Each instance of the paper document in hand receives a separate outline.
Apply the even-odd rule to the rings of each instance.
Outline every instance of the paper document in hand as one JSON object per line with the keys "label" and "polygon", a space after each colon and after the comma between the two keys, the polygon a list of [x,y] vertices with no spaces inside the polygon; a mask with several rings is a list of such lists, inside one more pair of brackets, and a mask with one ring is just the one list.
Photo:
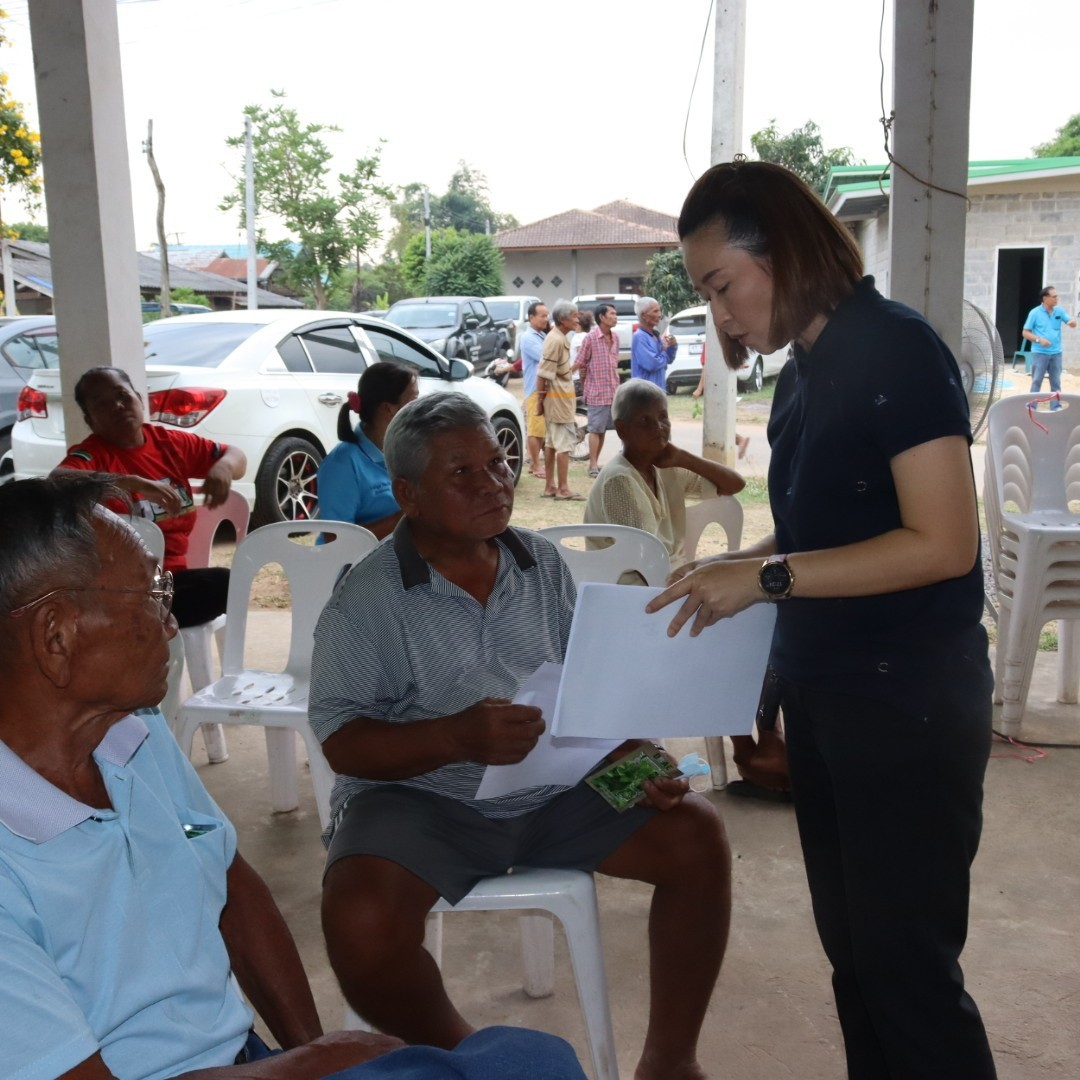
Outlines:
{"label": "paper document in hand", "polygon": [[474,798],[487,799],[542,785],[575,785],[612,749],[623,740],[588,739],[558,739],[553,737],[550,730],[559,688],[562,666],[554,663],[544,663],[522,684],[514,698],[514,703],[539,707],[547,725],[537,744],[521,763],[505,766],[489,766],[485,771]]}
{"label": "paper document in hand", "polygon": [[632,738],[709,736],[743,734],[751,732],[769,654],[776,612],[773,604],[757,604],[690,637],[688,624],[673,638],[666,632],[680,605],[674,603],[654,614],[646,614],[645,605],[663,589],[591,583],[584,583],[579,589],[552,728],[555,737]]}

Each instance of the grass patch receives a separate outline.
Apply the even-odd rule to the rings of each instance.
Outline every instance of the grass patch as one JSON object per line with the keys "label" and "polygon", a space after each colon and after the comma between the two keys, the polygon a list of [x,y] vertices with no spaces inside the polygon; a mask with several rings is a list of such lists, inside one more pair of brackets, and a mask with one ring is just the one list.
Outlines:
{"label": "grass patch", "polygon": [[745,487],[736,496],[742,504],[763,504],[767,505],[769,500],[767,478],[760,476],[747,476]]}

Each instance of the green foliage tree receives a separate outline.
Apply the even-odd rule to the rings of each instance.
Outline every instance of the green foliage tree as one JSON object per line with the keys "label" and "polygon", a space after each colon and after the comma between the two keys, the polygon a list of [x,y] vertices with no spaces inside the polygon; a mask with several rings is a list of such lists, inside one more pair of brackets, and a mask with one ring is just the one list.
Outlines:
{"label": "green foliage tree", "polygon": [[665,313],[671,315],[702,302],[692,285],[687,272],[681,250],[676,249],[659,252],[647,261],[648,274],[645,285],[646,293],[656,299]]}
{"label": "green foliage tree", "polygon": [[[8,89],[9,75],[0,69],[0,200],[14,191],[20,195],[28,210],[38,205],[42,189],[40,135],[28,129],[23,105],[12,96]],[[0,11],[0,46],[10,44],[4,25],[8,13]],[[5,228],[2,233],[10,238],[16,238]]]}
{"label": "green foliage tree", "polygon": [[16,222],[9,227],[12,234],[11,238],[40,243],[47,243],[49,238],[47,225],[30,222]]}
{"label": "green foliage tree", "polygon": [[[270,91],[276,103],[267,108],[251,105],[244,110],[252,121],[256,202],[259,213],[278,219],[277,236],[271,239],[262,221],[257,229],[260,252],[278,262],[289,285],[311,296],[316,307],[324,310],[333,280],[351,260],[358,269],[361,258],[380,237],[379,210],[393,195],[379,180],[381,143],[366,157],[357,159],[351,171],[338,174],[336,186],[329,181],[331,154],[322,134],[339,130],[332,126],[301,122],[295,110],[286,106],[284,91]],[[244,183],[241,179],[220,205],[223,210],[239,209],[242,228],[244,224]],[[244,135],[227,138],[229,147],[244,149]]]}
{"label": "green foliage tree", "polygon": [[461,233],[452,227],[432,232],[432,250],[430,259],[426,258],[424,233],[415,235],[407,246],[401,264],[405,282],[414,295],[491,295],[501,292],[503,258],[489,236],[472,233]]}
{"label": "green foliage tree", "polygon": [[813,121],[807,121],[802,127],[785,134],[778,132],[775,119],[770,121],[769,125],[751,136],[751,145],[760,160],[782,165],[798,175],[816,192],[822,193],[830,171],[834,167],[859,163],[851,149],[847,147],[825,150],[819,128]]}
{"label": "green foliage tree", "polygon": [[197,293],[195,290],[189,287],[181,287],[177,288],[170,288],[170,303],[195,304],[213,308],[213,304],[207,295]]}
{"label": "green foliage tree", "polygon": [[1055,139],[1034,147],[1033,151],[1036,157],[1057,157],[1080,156],[1080,112],[1069,118],[1057,131]]}
{"label": "green foliage tree", "polygon": [[[491,205],[486,176],[462,160],[451,178],[447,192],[442,195],[429,195],[431,229],[455,228],[458,232],[483,233],[516,226],[518,222],[514,215],[496,213]],[[403,259],[405,249],[412,237],[424,227],[423,204],[423,184],[411,183],[398,190],[398,197],[390,212],[398,223],[388,245],[388,249]]]}

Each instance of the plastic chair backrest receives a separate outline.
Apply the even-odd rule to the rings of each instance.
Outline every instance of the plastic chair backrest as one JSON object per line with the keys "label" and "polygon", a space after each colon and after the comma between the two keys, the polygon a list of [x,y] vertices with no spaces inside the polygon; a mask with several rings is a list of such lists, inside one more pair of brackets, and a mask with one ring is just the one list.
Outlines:
{"label": "plastic chair backrest", "polygon": [[196,508],[194,526],[189,536],[187,565],[192,568],[204,568],[210,565],[213,541],[221,521],[228,520],[234,527],[237,545],[243,541],[247,533],[250,514],[247,500],[235,490],[231,490],[226,499],[220,506],[212,509],[202,504]]}
{"label": "plastic chair backrest", "polygon": [[147,518],[136,516],[126,519],[139,535],[150,552],[160,563],[164,560],[165,544],[164,535],[159,527]]}
{"label": "plastic chair backrest", "polygon": [[733,496],[725,495],[702,500],[696,503],[687,503],[685,511],[686,527],[684,545],[684,556],[687,561],[695,559],[698,542],[706,526],[714,522],[720,525],[725,534],[728,553],[740,548],[743,523],[743,505]]}
{"label": "plastic chair backrest", "polygon": [[[626,526],[601,524],[581,524],[547,527],[537,531],[555,544],[567,565],[576,584],[591,582],[618,584],[622,575],[629,572],[638,572],[649,586],[663,586],[670,571],[670,560],[664,544],[655,536],[642,530]],[[570,547],[563,543],[564,539],[583,538],[609,538],[612,542],[608,547],[582,550]]]}
{"label": "plastic chair backrest", "polygon": [[[258,571],[267,564],[280,564],[289,584],[292,600],[291,638],[286,671],[295,677],[306,678],[310,671],[313,632],[318,618],[343,570],[359,562],[380,543],[370,531],[354,524],[341,522],[315,521],[271,523],[249,534],[236,550],[231,569],[227,603],[227,619],[222,660],[222,675],[233,675],[242,671],[248,606],[252,584]],[[315,546],[314,541],[319,532],[326,535],[326,542]],[[310,538],[310,543],[297,543],[291,537]]]}
{"label": "plastic chair backrest", "polygon": [[1080,499],[1080,395],[1061,395],[1062,409],[1055,411],[1039,411],[1032,417],[1027,403],[1042,400],[1041,394],[1005,397],[993,405],[988,416],[988,454],[992,455],[999,511],[1004,519],[1017,512],[1007,509],[1013,503],[1021,514],[1052,511],[1069,514],[1069,503]]}

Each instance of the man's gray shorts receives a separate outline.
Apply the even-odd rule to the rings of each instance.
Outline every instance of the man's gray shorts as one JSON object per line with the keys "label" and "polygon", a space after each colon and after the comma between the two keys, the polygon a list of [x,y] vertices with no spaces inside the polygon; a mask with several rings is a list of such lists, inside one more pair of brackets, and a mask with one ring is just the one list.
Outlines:
{"label": "man's gray shorts", "polygon": [[587,406],[587,432],[601,434],[614,429],[611,411],[611,404],[599,406]]}
{"label": "man's gray shorts", "polygon": [[658,811],[638,806],[619,813],[583,781],[537,810],[513,818],[489,819],[458,801],[400,784],[387,784],[351,798],[330,842],[325,871],[341,858],[356,855],[373,855],[397,863],[430,885],[451,904],[456,904],[483,878],[507,873],[514,867],[578,869],[591,872]]}

